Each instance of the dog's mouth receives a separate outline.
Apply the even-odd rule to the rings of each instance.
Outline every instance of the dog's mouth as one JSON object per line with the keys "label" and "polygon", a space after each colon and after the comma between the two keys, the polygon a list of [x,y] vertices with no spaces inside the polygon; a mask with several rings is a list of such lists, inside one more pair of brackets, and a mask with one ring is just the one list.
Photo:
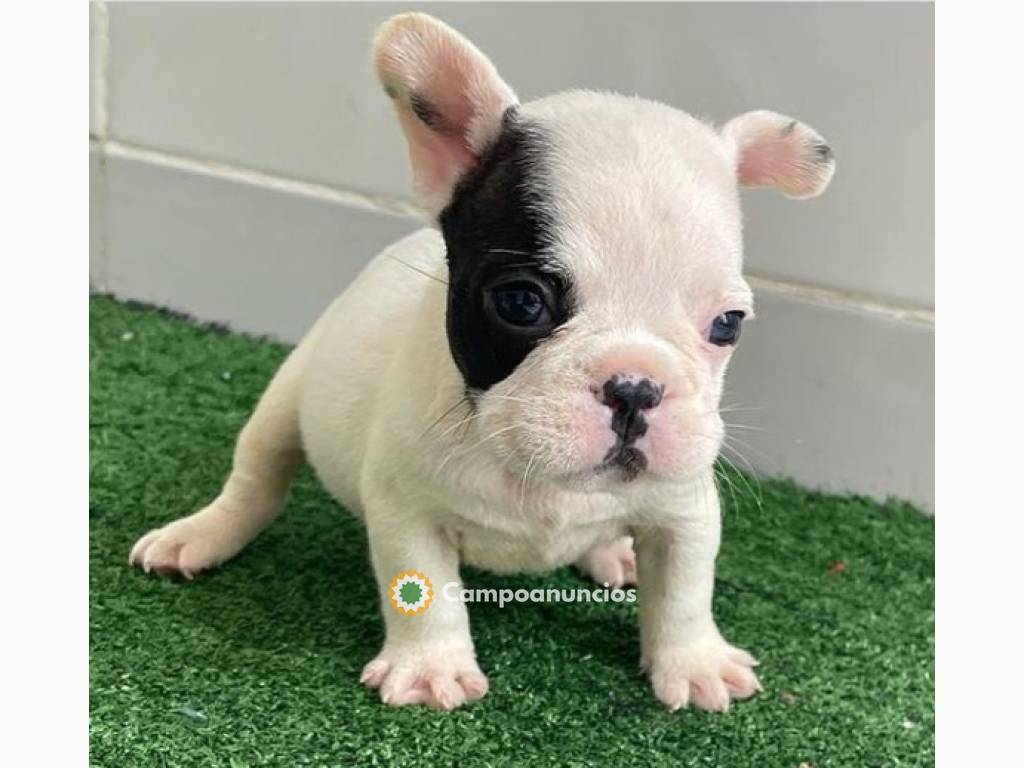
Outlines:
{"label": "dog's mouth", "polygon": [[611,449],[597,469],[598,472],[618,471],[624,482],[631,482],[647,469],[648,461],[645,453],[634,445],[625,445],[619,444]]}

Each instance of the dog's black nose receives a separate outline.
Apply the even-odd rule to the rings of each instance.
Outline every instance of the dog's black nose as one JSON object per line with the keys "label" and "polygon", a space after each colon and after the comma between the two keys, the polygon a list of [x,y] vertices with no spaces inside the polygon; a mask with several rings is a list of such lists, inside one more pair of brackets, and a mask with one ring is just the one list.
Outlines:
{"label": "dog's black nose", "polygon": [[611,428],[621,439],[624,444],[629,445],[646,433],[647,425],[642,413],[658,406],[662,399],[663,387],[647,378],[636,379],[631,377],[616,375],[605,382],[602,390],[603,402],[613,410]]}

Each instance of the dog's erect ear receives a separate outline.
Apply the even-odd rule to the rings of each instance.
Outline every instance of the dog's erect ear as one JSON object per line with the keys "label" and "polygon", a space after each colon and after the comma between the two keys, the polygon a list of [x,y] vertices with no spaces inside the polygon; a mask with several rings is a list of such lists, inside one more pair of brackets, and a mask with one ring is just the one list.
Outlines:
{"label": "dog's erect ear", "polygon": [[739,185],[747,188],[774,187],[788,197],[798,199],[815,197],[824,191],[833,176],[835,165],[832,149],[814,129],[803,123],[772,111],[752,111],[734,118],[724,126],[721,133],[730,151],[734,153]]}
{"label": "dog's erect ear", "polygon": [[517,96],[501,79],[492,63],[466,38],[437,19],[421,13],[406,13],[390,18],[378,31],[373,48],[373,58],[378,76],[388,95],[393,99],[408,145],[416,192],[420,202],[435,218],[447,204],[457,180],[476,164],[484,150],[499,136],[505,109],[517,103]]}

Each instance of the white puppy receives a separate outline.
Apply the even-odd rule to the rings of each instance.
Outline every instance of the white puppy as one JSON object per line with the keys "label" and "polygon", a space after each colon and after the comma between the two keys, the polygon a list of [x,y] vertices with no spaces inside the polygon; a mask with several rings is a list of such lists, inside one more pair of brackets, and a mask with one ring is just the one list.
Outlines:
{"label": "white puppy", "polygon": [[712,467],[724,433],[718,407],[725,368],[752,303],[743,275],[739,187],[771,186],[796,199],[823,191],[834,170],[831,150],[809,126],[773,112],[750,112],[717,130],[664,104],[605,93],[569,92],[521,105],[487,58],[460,34],[430,16],[412,13],[394,17],[381,28],[374,44],[375,66],[407,138],[419,201],[440,226],[415,233],[378,255],[320,319],[278,371],[238,440],[232,471],[221,493],[207,508],[143,536],[130,558],[147,570],[191,576],[232,558],[281,511],[294,471],[305,458],[339,502],[365,521],[386,624],[386,643],[361,676],[389,704],[422,703],[448,709],[485,694],[488,682],[476,661],[465,603],[438,598],[423,612],[409,616],[390,607],[392,578],[414,569],[438,586],[458,581],[460,562],[504,573],[547,570],[570,563],[613,586],[638,580],[643,664],[663,704],[720,710],[760,689],[752,656],[724,641],[711,614],[714,567],[720,536],[720,511]]}

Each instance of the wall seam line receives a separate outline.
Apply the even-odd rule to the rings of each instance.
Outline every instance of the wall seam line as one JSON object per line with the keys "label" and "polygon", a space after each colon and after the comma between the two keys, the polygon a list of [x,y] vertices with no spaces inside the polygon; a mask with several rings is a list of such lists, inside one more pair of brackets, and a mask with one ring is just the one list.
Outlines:
{"label": "wall seam line", "polygon": [[774,293],[804,303],[835,309],[852,311],[886,318],[895,321],[929,327],[934,327],[935,319],[933,310],[910,305],[904,305],[879,299],[861,294],[849,293],[834,289],[787,281],[746,272],[745,278],[754,290]]}
{"label": "wall seam line", "polygon": [[253,169],[222,161],[215,161],[163,151],[111,139],[106,143],[108,155],[143,161],[168,168],[196,173],[220,179],[331,202],[369,211],[406,218],[425,223],[423,212],[410,200],[384,195],[376,195],[317,182],[307,181],[272,172]]}

